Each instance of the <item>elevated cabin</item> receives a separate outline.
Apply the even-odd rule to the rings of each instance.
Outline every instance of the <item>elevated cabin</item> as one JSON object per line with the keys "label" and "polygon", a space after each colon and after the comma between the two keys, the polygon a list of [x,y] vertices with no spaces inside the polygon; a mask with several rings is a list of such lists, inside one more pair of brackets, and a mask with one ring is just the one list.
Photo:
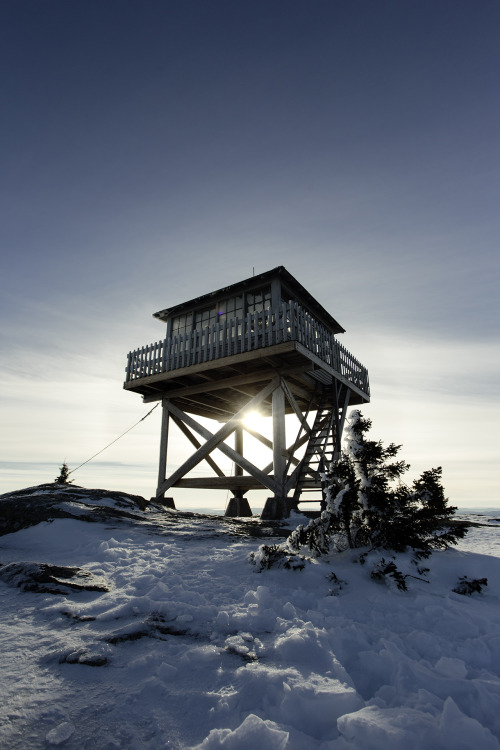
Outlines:
{"label": "elevated cabin", "polygon": [[[169,488],[182,487],[232,490],[233,498],[229,505],[229,514],[245,515],[251,513],[245,494],[252,489],[266,489],[272,492],[262,516],[281,517],[297,504],[304,490],[321,488],[321,468],[337,456],[347,407],[369,402],[368,371],[335,338],[345,330],[284,267],[280,267],[153,314],[166,325],[166,338],[129,353],[124,388],[142,395],[145,402],[162,401],[163,412],[157,497],[162,499]],[[176,470],[168,476],[167,457],[169,422],[172,418],[197,450]],[[243,434],[246,430],[272,450],[273,462],[259,469],[245,456]],[[253,409],[273,418],[273,441],[244,426],[243,417]],[[216,447],[235,463],[235,476],[226,476],[211,455]],[[285,414],[296,414],[298,430],[294,443],[287,447],[285,436]],[[224,424],[217,432],[211,433],[196,420],[195,416],[209,417]],[[189,477],[190,471],[203,460],[210,466],[211,474],[204,477]],[[234,446],[225,442],[234,432]]]}

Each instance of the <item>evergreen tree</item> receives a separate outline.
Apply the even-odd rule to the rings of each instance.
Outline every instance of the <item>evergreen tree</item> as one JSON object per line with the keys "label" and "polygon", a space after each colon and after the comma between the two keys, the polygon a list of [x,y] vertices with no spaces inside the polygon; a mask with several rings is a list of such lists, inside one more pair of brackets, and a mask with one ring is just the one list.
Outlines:
{"label": "evergreen tree", "polygon": [[58,484],[67,484],[73,482],[69,478],[69,468],[64,461],[63,464],[60,468],[60,473],[58,477],[54,481]]}
{"label": "evergreen tree", "polygon": [[369,440],[366,436],[372,421],[364,418],[358,410],[350,415],[345,437],[346,448],[339,461],[331,466],[324,476],[326,509],[306,526],[299,526],[287,540],[287,546],[291,553],[297,553],[306,545],[315,556],[348,548],[368,547],[402,552],[409,548],[413,549],[417,557],[427,557],[435,548],[446,548],[465,535],[466,527],[458,525],[449,525],[456,508],[448,507],[441,481],[442,468],[427,470],[409,487],[400,479],[410,466],[396,457],[401,447],[392,443],[386,447],[379,441]]}

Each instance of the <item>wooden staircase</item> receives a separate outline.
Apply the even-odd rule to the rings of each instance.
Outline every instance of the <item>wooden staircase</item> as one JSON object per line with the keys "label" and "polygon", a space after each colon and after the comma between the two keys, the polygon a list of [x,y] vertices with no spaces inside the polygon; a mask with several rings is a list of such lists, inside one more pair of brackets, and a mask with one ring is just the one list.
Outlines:
{"label": "wooden staircase", "polygon": [[[298,502],[302,492],[316,492],[322,488],[321,474],[334,459],[337,445],[335,411],[332,407],[327,405],[328,400],[327,388],[323,387],[320,400],[303,459],[301,460],[299,472],[293,496],[294,502]],[[301,502],[308,502],[303,497]]]}
{"label": "wooden staircase", "polygon": [[[306,502],[324,502],[323,490],[324,486],[321,476],[328,466],[340,456],[340,444],[350,396],[350,388],[337,383],[328,385],[318,383],[308,408],[308,415],[314,402],[317,411],[312,428],[308,427],[306,422],[304,426],[308,433],[306,449],[303,457],[292,475],[292,480],[294,489],[293,500],[295,505]],[[317,495],[309,499],[303,497],[303,493],[313,493]],[[300,439],[300,432],[295,445],[306,442],[304,438]],[[317,498],[320,490],[321,497]]]}

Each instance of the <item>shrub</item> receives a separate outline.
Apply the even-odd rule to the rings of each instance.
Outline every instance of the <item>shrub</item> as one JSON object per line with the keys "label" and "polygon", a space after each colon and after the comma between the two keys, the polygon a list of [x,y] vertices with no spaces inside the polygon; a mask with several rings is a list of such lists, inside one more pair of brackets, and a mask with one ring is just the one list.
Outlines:
{"label": "shrub", "polygon": [[326,509],[306,526],[300,526],[292,533],[287,542],[289,549],[295,553],[305,546],[316,556],[349,548],[368,547],[372,549],[386,549],[401,553],[411,547],[418,558],[429,556],[434,549],[444,549],[465,536],[467,527],[449,523],[457,508],[448,506],[441,482],[442,469],[438,467],[423,472],[410,488],[400,480],[410,465],[396,458],[401,446],[393,444],[384,447],[381,441],[368,440],[366,434],[371,426],[371,421],[363,418],[359,411],[353,411],[346,429],[345,450],[339,460],[331,466],[323,477]]}
{"label": "shrub", "polygon": [[[293,567],[292,561],[307,548],[311,556],[316,557],[333,552],[364,547],[370,550],[389,550],[397,553],[412,549],[415,560],[428,557],[434,549],[445,549],[454,544],[466,534],[468,526],[451,521],[456,509],[449,506],[441,483],[442,469],[438,467],[423,472],[411,487],[402,482],[402,476],[410,466],[397,458],[401,446],[392,443],[386,447],[379,441],[368,440],[367,434],[371,427],[371,420],[364,418],[358,410],[350,414],[345,433],[345,449],[338,461],[330,466],[322,478],[326,508],[306,525],[299,525],[281,546],[261,547],[254,560],[262,570],[277,564]],[[393,563],[386,564],[382,557],[381,565],[371,573],[373,578],[392,576],[399,589],[405,589],[404,579]]]}
{"label": "shrub", "polygon": [[480,593],[483,587],[487,586],[488,582],[487,578],[475,579],[470,579],[466,576],[464,576],[459,578],[459,582],[455,588],[453,588],[453,592],[463,595],[471,595],[474,593]]}
{"label": "shrub", "polygon": [[275,567],[284,567],[285,569],[302,570],[305,566],[305,558],[301,556],[292,553],[282,545],[273,544],[275,545],[262,545],[256,553],[250,553],[250,560],[255,564],[259,566],[259,571]]}

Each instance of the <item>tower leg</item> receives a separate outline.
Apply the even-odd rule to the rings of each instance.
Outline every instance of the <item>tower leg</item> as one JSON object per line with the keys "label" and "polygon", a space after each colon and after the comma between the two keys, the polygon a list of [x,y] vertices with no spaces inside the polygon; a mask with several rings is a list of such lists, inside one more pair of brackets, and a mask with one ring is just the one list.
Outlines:
{"label": "tower leg", "polygon": [[162,417],[161,430],[160,447],[159,464],[158,485],[156,495],[154,499],[169,508],[175,509],[175,506],[173,498],[164,498],[164,492],[161,491],[161,487],[166,477],[168,440],[169,428],[169,412],[166,400],[162,400]]}
{"label": "tower leg", "polygon": [[284,495],[286,460],[285,407],[285,395],[282,387],[280,386],[273,391],[272,396],[273,441],[273,469],[275,482],[280,486],[280,496]]}
{"label": "tower leg", "polygon": [[[247,497],[246,499],[243,495],[242,487],[235,489],[234,497],[231,498],[225,512],[225,516],[230,517],[252,517],[252,513]],[[235,431],[235,451],[241,455],[244,455],[243,434],[243,428],[239,425]],[[237,464],[235,464],[235,477],[243,476],[243,469]]]}
{"label": "tower leg", "polygon": [[[243,456],[244,454],[244,446],[243,429],[241,425],[238,425],[235,430],[235,448],[236,452]],[[243,475],[243,469],[239,465],[235,463],[235,476],[237,477]],[[242,489],[240,486],[235,492],[235,497],[242,498]]]}
{"label": "tower leg", "polygon": [[292,499],[286,497],[286,442],[285,419],[285,394],[281,385],[272,392],[273,440],[273,461],[274,479],[279,488],[279,492],[273,497],[267,499],[261,515],[263,520],[276,520],[288,517],[291,511],[295,506]]}

